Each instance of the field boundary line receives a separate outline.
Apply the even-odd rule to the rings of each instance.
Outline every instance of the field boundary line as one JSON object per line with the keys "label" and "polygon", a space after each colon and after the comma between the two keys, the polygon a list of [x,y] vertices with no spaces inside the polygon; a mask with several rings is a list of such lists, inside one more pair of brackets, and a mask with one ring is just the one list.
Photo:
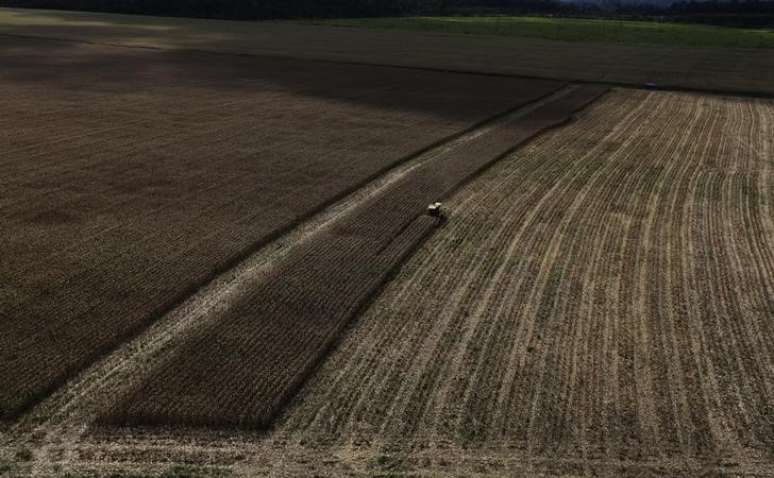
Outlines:
{"label": "field boundary line", "polygon": [[[687,474],[701,476],[719,474],[723,476],[770,476],[774,471],[774,464],[765,460],[748,459],[727,461],[720,459],[716,461],[706,460],[696,457],[689,458],[633,459],[562,457],[554,457],[537,454],[531,455],[518,452],[508,454],[490,447],[474,448],[460,450],[455,448],[412,453],[398,449],[395,453],[386,455],[417,460],[429,455],[435,459],[444,458],[449,461],[460,459],[462,468],[466,469],[482,459],[499,464],[506,470],[512,472],[518,471],[535,473],[539,470],[569,467],[589,467],[596,470],[613,469],[624,476],[636,470],[665,473]],[[74,473],[85,471],[105,473],[130,469],[145,472],[163,472],[169,469],[175,462],[158,462],[122,460],[118,461],[102,461],[91,459],[81,459],[58,465],[64,465],[63,470]],[[188,452],[207,453],[220,451],[259,456],[276,445],[270,442],[264,443],[245,442],[234,446],[215,446],[187,445]],[[306,463],[313,463],[315,457],[334,456],[341,446],[332,446],[311,449],[309,456],[300,454],[298,449],[291,450],[286,458],[288,463],[296,463],[296,459],[303,458]],[[244,473],[265,473],[272,469],[272,465],[260,464],[249,461],[235,465]],[[432,465],[412,468],[411,476],[437,476],[438,471],[449,469]],[[197,469],[206,470],[230,469],[235,464],[199,463]],[[384,451],[376,446],[371,453],[367,453],[354,461],[372,460],[376,457],[385,456]],[[145,445],[144,450],[164,451],[174,449],[174,445]],[[96,444],[86,447],[91,450],[101,450],[103,445]],[[45,465],[43,472],[49,472],[53,465]],[[468,476],[454,472],[451,476]],[[131,448],[135,447],[123,445],[118,447]]]}
{"label": "field boundary line", "polygon": [[342,60],[308,57],[274,53],[256,53],[213,49],[164,47],[147,45],[136,45],[112,42],[101,42],[89,40],[0,32],[0,36],[76,43],[100,46],[158,51],[214,55],[231,55],[241,57],[250,57],[293,60],[344,65],[367,66],[386,68],[393,68],[406,70],[505,78],[513,78],[529,80],[554,81],[559,82],[629,88],[638,90],[655,91],[666,91],[721,96],[732,96],[744,98],[753,98],[774,99],[774,92],[768,92],[760,90],[748,90],[687,87],[669,84],[648,85],[636,82],[629,82],[602,80],[584,80],[559,77],[511,73],[453,68],[446,68],[426,66],[417,66],[375,62],[360,60]]}

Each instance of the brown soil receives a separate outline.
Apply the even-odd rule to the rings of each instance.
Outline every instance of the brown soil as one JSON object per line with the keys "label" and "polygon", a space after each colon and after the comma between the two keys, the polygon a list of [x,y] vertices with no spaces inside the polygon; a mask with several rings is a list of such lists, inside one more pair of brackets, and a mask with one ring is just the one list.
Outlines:
{"label": "brown soil", "polygon": [[651,83],[664,87],[774,94],[774,54],[765,49],[678,48],[554,41],[534,39],[451,34],[431,32],[377,31],[275,22],[238,22],[87,13],[2,9],[0,13],[0,33],[39,36],[155,48],[188,49],[341,61],[527,76],[565,80],[600,81],[639,86]]}
{"label": "brown soil", "polygon": [[0,260],[0,416],[12,416],[48,394],[53,388],[170,309],[214,276],[305,217],[422,150],[496,114],[546,95],[561,86],[557,83],[224,55],[161,52],[33,39],[5,38],[0,47],[0,86],[2,90],[0,206],[2,256]]}

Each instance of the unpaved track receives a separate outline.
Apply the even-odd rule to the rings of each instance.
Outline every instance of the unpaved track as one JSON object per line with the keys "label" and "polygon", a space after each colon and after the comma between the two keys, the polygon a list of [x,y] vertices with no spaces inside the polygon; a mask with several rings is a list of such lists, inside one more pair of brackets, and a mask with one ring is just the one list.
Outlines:
{"label": "unpaved track", "polygon": [[767,49],[677,48],[551,41],[535,39],[402,31],[385,31],[329,27],[279,22],[244,22],[165,18],[129,15],[13,9],[0,9],[0,33],[68,39],[104,44],[128,45],[146,48],[191,49],[254,55],[271,55],[322,60],[403,66],[407,67],[527,76],[552,79],[606,82],[639,86],[653,82],[663,87],[774,94],[774,55]]}
{"label": "unpaved track", "polygon": [[0,110],[0,192],[0,319],[0,418],[13,417],[124,340],[131,337],[245,255],[313,213],[407,159],[487,119],[560,89],[560,83],[251,57],[143,50],[47,40],[4,37],[0,47]]}
{"label": "unpaved track", "polygon": [[771,476],[774,472],[772,450],[772,323],[774,312],[774,143],[774,105],[771,101],[620,90],[585,112],[576,123],[541,137],[466,187],[449,202],[453,219],[415,254],[309,383],[275,429],[266,434],[193,431],[95,431],[68,445],[64,470],[164,472],[170,461],[197,465],[202,472],[221,466],[238,475],[334,476],[412,471],[421,475],[496,476],[574,475],[637,476]]}

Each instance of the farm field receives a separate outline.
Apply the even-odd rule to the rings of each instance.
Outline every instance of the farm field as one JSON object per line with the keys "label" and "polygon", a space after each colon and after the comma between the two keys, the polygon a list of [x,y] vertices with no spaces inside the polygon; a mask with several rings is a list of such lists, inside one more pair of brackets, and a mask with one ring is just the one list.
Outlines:
{"label": "farm field", "polygon": [[[427,239],[359,319],[268,432],[259,432],[83,427],[96,419],[106,403],[120,403],[122,384],[137,372],[130,367],[106,377],[99,372],[41,413],[57,418],[42,424],[34,416],[18,430],[30,432],[29,442],[7,437],[5,443],[42,446],[32,468],[101,473],[185,473],[218,476],[416,474],[454,476],[664,476],[767,476],[774,472],[772,402],[774,382],[770,316],[774,315],[774,238],[773,101],[616,89],[582,112],[573,123],[544,134],[503,159],[447,200],[450,220]],[[163,363],[169,351],[161,348],[149,361]]]}
{"label": "farm field", "polygon": [[493,459],[490,470],[501,470],[493,457],[523,454],[536,460],[538,471],[589,474],[589,470],[627,468],[637,477],[643,470],[665,473],[690,465],[702,466],[706,473],[772,472],[774,366],[771,346],[774,309],[774,131],[774,101],[618,90],[585,112],[576,123],[541,137],[503,161],[452,199],[450,220],[406,265],[309,387],[279,429],[308,441],[311,435],[343,444],[412,442],[411,450],[480,447]]}
{"label": "farm field", "polygon": [[[402,32],[284,23],[246,23],[0,9],[0,381],[0,476],[10,476],[610,476],[774,476],[774,170],[774,57],[753,49],[695,49],[592,44],[426,32]],[[690,92],[627,88],[657,78]],[[426,206],[443,200],[443,217],[434,217]]]}
{"label": "farm field", "polygon": [[561,18],[542,16],[450,16],[442,17],[360,18],[348,19],[318,20],[313,23],[333,26],[398,30],[425,31],[475,35],[492,35],[565,41],[570,42],[588,42],[657,45],[673,47],[730,48],[774,48],[774,36],[770,29],[733,28],[685,23],[579,18]]}
{"label": "farm field", "polygon": [[0,48],[2,100],[2,169],[0,207],[2,256],[0,270],[0,411],[5,419],[17,415],[102,355],[158,318],[216,275],[297,222],[415,154],[490,117],[549,94],[561,87],[561,83],[247,57],[152,51],[36,39],[4,38]]}
{"label": "farm field", "polygon": [[[241,22],[121,15],[0,8],[0,33],[9,35],[36,36],[149,48],[188,49],[362,63],[537,77],[551,79],[603,82],[640,86],[651,83],[664,88],[680,88],[747,93],[774,94],[774,56],[768,48],[735,48],[639,45],[630,40],[620,43],[594,42],[592,37],[581,41],[564,41],[535,38],[426,31],[404,31],[341,27],[280,22]],[[760,36],[756,34],[700,35],[716,42],[723,37],[728,42]],[[767,45],[770,32],[763,36]]]}

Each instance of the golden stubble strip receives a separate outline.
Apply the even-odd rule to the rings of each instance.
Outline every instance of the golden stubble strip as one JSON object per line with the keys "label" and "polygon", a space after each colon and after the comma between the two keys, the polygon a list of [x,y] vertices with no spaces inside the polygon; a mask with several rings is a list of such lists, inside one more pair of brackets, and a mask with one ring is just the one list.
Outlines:
{"label": "golden stubble strip", "polygon": [[772,390],[772,292],[774,277],[772,146],[774,103],[764,100],[619,90],[583,113],[577,122],[535,140],[451,199],[454,219],[409,261],[289,412],[279,431],[290,436],[323,437],[344,442],[374,439],[385,446],[400,440],[431,447],[458,442],[473,446],[517,448],[532,456],[633,460],[683,459],[687,464],[709,459],[753,462],[764,459],[773,436],[769,421]]}

